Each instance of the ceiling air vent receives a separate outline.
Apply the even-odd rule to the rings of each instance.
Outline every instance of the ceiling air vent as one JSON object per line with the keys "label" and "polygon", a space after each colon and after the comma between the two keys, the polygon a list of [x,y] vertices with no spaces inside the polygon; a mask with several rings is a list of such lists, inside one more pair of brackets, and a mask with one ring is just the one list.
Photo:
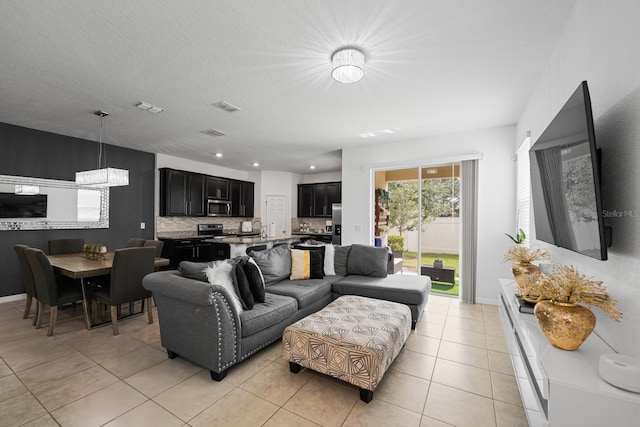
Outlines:
{"label": "ceiling air vent", "polygon": [[231,113],[235,112],[240,111],[240,109],[224,101],[220,101],[213,104],[212,105],[223,110]]}
{"label": "ceiling air vent", "polygon": [[226,134],[217,130],[213,129],[209,129],[201,131],[201,133],[208,135],[212,137],[218,137],[226,135]]}

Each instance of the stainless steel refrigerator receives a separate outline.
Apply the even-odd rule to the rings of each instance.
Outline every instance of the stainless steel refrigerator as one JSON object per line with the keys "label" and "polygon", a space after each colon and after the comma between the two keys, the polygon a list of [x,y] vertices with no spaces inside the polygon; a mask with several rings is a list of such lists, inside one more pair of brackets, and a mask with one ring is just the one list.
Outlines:
{"label": "stainless steel refrigerator", "polygon": [[341,203],[333,203],[332,206],[332,224],[333,230],[332,243],[335,245],[341,245],[341,237],[342,215],[342,207]]}

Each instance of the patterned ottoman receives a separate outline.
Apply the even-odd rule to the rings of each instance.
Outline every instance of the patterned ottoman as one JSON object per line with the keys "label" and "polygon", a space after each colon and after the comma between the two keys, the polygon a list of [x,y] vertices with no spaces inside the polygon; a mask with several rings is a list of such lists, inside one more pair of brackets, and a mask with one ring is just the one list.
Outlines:
{"label": "patterned ottoman", "polygon": [[367,403],[371,401],[374,391],[388,368],[399,353],[409,335],[411,328],[411,312],[407,305],[364,297],[347,295],[340,297],[318,312],[310,315],[287,327],[284,332],[282,342],[284,359],[288,360],[291,372],[297,373],[302,366],[350,383],[360,388],[360,399]]}

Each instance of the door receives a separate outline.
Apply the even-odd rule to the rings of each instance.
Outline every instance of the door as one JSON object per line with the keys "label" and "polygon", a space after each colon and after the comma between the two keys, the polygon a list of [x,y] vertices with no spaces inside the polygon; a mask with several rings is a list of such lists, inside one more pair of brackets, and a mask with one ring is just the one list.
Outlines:
{"label": "door", "polygon": [[267,232],[268,234],[272,223],[275,225],[276,231],[276,236],[288,234],[288,228],[287,224],[288,220],[286,212],[287,212],[287,196],[273,195],[267,195],[266,199],[267,209],[266,221],[263,225],[267,227]]}
{"label": "door", "polygon": [[166,197],[164,205],[166,211],[163,213],[167,216],[182,216],[187,215],[187,184],[188,176],[186,172],[167,170],[166,169],[161,171],[162,176],[161,179],[164,184],[163,188],[161,190],[161,195]]}
{"label": "door", "polygon": [[298,217],[300,218],[309,217],[313,216],[312,206],[313,208],[313,186],[311,185],[302,184],[298,186]]}
{"label": "door", "polygon": [[189,174],[189,196],[188,207],[189,205],[188,215],[193,216],[205,216],[205,176],[201,175]]}
{"label": "door", "polygon": [[313,217],[322,217],[327,216],[326,193],[326,184],[313,184]]}

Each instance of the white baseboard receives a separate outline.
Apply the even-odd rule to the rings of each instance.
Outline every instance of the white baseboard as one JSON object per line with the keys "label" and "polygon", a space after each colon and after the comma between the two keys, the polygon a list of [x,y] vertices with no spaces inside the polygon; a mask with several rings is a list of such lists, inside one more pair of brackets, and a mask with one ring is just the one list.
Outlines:
{"label": "white baseboard", "polygon": [[495,299],[478,298],[475,303],[490,305],[498,306],[499,304],[499,300],[497,299],[493,300]]}
{"label": "white baseboard", "polygon": [[21,293],[23,294],[9,295],[11,296],[0,297],[0,304],[15,301],[26,299],[26,293]]}

